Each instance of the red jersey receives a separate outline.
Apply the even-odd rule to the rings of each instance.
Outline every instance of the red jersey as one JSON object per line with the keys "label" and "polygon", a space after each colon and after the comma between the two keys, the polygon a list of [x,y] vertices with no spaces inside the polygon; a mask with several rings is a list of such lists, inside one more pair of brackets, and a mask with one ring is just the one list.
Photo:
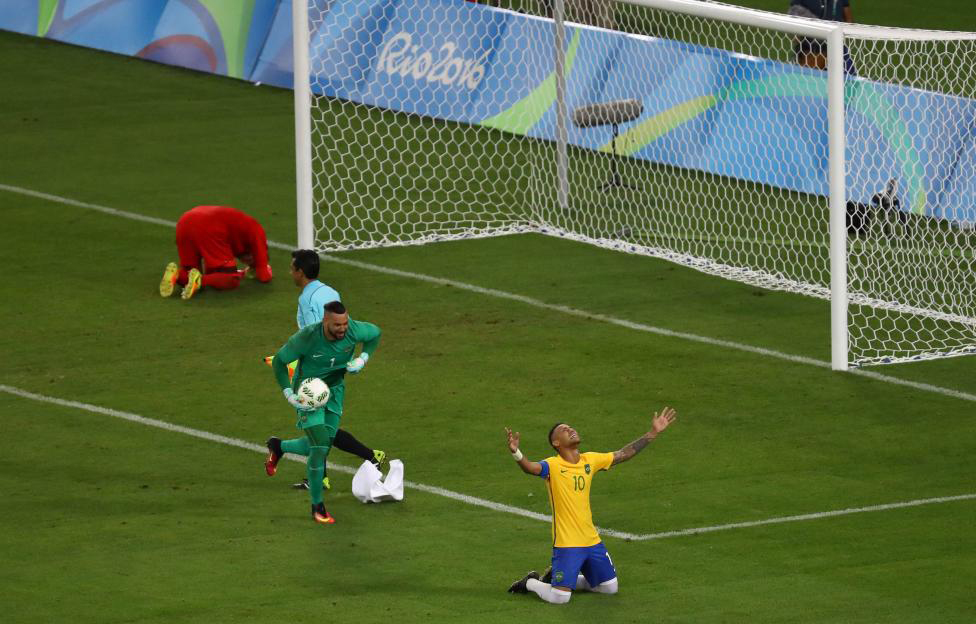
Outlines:
{"label": "red jersey", "polygon": [[[176,226],[176,241],[184,267],[197,265],[202,258],[204,273],[219,272],[237,268],[236,259],[245,254],[251,254],[257,278],[261,281],[269,281],[271,276],[266,235],[263,228],[257,220],[241,211],[229,206],[197,206],[182,215]],[[199,259],[195,262],[191,261],[194,254]]]}

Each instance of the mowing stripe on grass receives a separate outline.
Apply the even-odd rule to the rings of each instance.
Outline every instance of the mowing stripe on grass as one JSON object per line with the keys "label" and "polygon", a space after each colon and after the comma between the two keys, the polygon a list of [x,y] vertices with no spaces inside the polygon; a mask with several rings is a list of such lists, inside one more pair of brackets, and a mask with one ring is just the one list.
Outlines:
{"label": "mowing stripe on grass", "polygon": [[[976,493],[962,495],[939,497],[796,515],[759,520],[647,534],[634,534],[610,529],[598,528],[601,535],[633,541],[644,541],[775,524],[813,520],[846,515],[976,499]],[[268,452],[266,447],[246,441],[109,408],[34,393],[0,383],[0,391],[26,399],[77,409],[121,419],[136,423],[260,453]],[[552,522],[551,516],[425,484],[404,481],[406,487],[469,504],[545,522]],[[330,469],[353,475],[356,469],[329,461]],[[284,458],[301,463],[306,462],[303,457],[286,454]]]}
{"label": "mowing stripe on grass", "polygon": [[[829,362],[803,356],[793,355],[745,344],[666,329],[557,304],[548,303],[531,297],[443,278],[391,268],[332,255],[320,254],[323,260],[385,274],[464,290],[487,296],[519,302],[527,305],[589,320],[594,320],[628,329],[715,346],[827,369],[832,366]],[[175,222],[62,197],[15,186],[0,184],[1,190],[100,212],[114,216],[171,227],[175,227]],[[976,403],[976,395],[930,384],[897,378],[871,371],[852,369],[848,373],[874,380],[968,401]],[[293,250],[295,246],[268,240],[269,247],[289,251]]]}

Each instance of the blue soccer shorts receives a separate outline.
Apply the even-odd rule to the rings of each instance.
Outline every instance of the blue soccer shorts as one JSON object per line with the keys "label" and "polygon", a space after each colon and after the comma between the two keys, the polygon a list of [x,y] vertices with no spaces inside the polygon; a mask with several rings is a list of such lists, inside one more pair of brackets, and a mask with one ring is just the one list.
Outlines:
{"label": "blue soccer shorts", "polygon": [[616,578],[617,574],[611,559],[605,547],[602,542],[588,547],[553,547],[551,585],[558,587],[576,588],[578,574],[582,573],[591,587]]}

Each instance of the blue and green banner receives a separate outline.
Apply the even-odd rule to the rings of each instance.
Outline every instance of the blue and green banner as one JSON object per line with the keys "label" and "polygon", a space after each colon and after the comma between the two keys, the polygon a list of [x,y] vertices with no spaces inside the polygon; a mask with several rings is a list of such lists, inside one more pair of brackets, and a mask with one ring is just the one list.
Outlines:
{"label": "blue and green banner", "polygon": [[[623,124],[612,147],[610,127],[568,128],[572,145],[605,152],[614,149],[631,157],[818,195],[828,194],[826,74],[817,70],[708,47],[567,24],[565,67],[568,109],[624,98],[641,100],[642,116]],[[553,21],[457,0],[315,0],[311,84],[316,93],[375,106],[553,141],[556,133]],[[283,87],[292,87],[291,1],[274,0],[25,0],[0,3],[0,28]],[[897,179],[903,210],[973,224],[976,218],[976,101],[849,76],[846,80],[848,197],[865,203],[891,179]]]}
{"label": "blue and green banner", "polygon": [[0,2],[0,28],[112,52],[248,80],[278,7],[278,0],[19,0],[15,2]]}

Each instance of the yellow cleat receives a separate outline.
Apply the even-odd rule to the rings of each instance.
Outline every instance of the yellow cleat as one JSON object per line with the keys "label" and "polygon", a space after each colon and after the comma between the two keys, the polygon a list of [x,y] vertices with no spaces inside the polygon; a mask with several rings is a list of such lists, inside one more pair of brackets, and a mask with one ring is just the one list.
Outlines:
{"label": "yellow cleat", "polygon": [[159,286],[159,292],[162,297],[170,297],[174,292],[179,271],[177,264],[171,261],[166,267]]}
{"label": "yellow cleat", "polygon": [[202,281],[202,276],[199,270],[194,268],[189,271],[187,284],[183,288],[181,295],[182,300],[188,300],[191,298],[200,290]]}
{"label": "yellow cleat", "polygon": [[374,457],[373,462],[378,468],[382,468],[381,467],[386,458],[386,452],[378,449],[373,451],[373,455]]}
{"label": "yellow cleat", "polygon": [[329,478],[327,476],[323,478],[323,485],[324,489],[329,490],[331,489]]}

